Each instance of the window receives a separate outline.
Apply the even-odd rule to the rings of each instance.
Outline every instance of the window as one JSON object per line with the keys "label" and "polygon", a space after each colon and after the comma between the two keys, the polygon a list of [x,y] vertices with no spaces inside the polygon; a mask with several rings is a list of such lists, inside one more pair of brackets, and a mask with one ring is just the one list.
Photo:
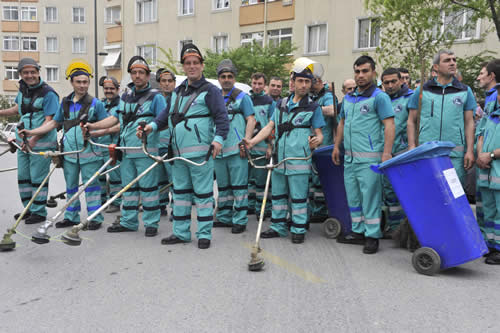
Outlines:
{"label": "window", "polygon": [[53,37],[46,37],[46,52],[58,52],[58,42],[57,37],[51,36]]}
{"label": "window", "polygon": [[25,51],[37,51],[38,49],[38,41],[37,37],[23,37],[21,38],[22,44],[22,50]]}
{"label": "window", "polygon": [[37,8],[35,7],[23,7],[25,6],[21,7],[21,20],[24,21],[36,21],[37,19]]}
{"label": "window", "polygon": [[72,22],[75,23],[85,23],[85,9],[81,7],[73,7],[72,10]]}
{"label": "window", "polygon": [[270,30],[268,32],[268,41],[269,45],[272,45],[277,46],[286,41],[287,42],[291,43],[292,39],[292,28],[288,28],[284,29]]}
{"label": "window", "polygon": [[357,30],[358,28],[357,43],[357,49],[368,48],[374,48],[380,46],[380,27],[377,19],[371,18],[364,19],[358,19],[358,23]]}
{"label": "window", "polygon": [[307,31],[306,35],[307,39],[306,46],[307,46],[306,53],[312,54],[315,53],[327,53],[327,24],[318,24],[316,25],[311,25],[306,27]]}
{"label": "window", "polygon": [[[462,10],[450,13],[446,15],[444,12],[442,15],[442,23],[439,31],[441,34],[446,33],[446,39],[467,40],[475,38],[480,38],[478,37],[480,20],[475,22],[471,20],[473,13],[471,10]],[[434,37],[437,30],[435,27],[434,32]]]}
{"label": "window", "polygon": [[86,42],[84,37],[73,37],[72,44],[72,53],[86,53]]}
{"label": "window", "polygon": [[58,20],[58,14],[57,7],[46,7],[45,10],[45,21],[49,23],[56,23]]}
{"label": "window", "polygon": [[137,54],[143,57],[147,61],[149,65],[156,65],[157,56],[156,55],[156,46],[154,45],[148,44],[150,45],[142,45],[137,47]]}
{"label": "window", "polygon": [[228,36],[226,35],[221,35],[219,36],[214,36],[213,39],[213,51],[216,53],[220,54],[224,51],[227,51],[228,47]]}
{"label": "window", "polygon": [[194,0],[179,0],[179,14],[180,16],[187,15],[193,15],[194,13]]}
{"label": "window", "polygon": [[19,19],[19,10],[17,6],[3,6],[3,20],[10,21],[18,21]]}
{"label": "window", "polygon": [[230,1],[228,0],[213,0],[213,9],[215,10],[228,9],[230,6]]}
{"label": "window", "polygon": [[241,46],[250,45],[252,45],[253,41],[254,41],[261,46],[263,46],[263,36],[264,36],[263,32],[255,32],[253,33],[245,33],[241,34]]}
{"label": "window", "polygon": [[139,23],[144,23],[153,22],[157,20],[157,0],[136,0],[136,22]]}
{"label": "window", "polygon": [[17,70],[17,67],[13,66],[5,66],[5,79],[10,80],[19,80],[19,74]]}
{"label": "window", "polygon": [[107,7],[105,10],[105,23],[108,24],[112,24],[116,22],[114,21],[120,21],[121,9],[121,7],[119,6],[116,6],[112,7]]}
{"label": "window", "polygon": [[46,81],[49,82],[55,82],[59,81],[59,67],[57,66],[45,66],[46,68]]}
{"label": "window", "polygon": [[10,51],[17,51],[20,49],[19,46],[19,37],[17,36],[4,36],[3,39],[3,50]]}

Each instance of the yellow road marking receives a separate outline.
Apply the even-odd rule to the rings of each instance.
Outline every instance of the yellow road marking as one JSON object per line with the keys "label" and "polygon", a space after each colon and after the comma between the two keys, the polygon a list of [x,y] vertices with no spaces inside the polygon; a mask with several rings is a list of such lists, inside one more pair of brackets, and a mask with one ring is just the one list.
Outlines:
{"label": "yellow road marking", "polygon": [[[306,271],[295,265],[279,257],[261,249],[259,256],[273,263],[274,264],[283,268],[289,272],[294,274],[309,282],[317,284],[320,283],[326,283],[326,281],[310,272]],[[250,250],[253,248],[253,244],[247,243],[245,241],[244,246]]]}

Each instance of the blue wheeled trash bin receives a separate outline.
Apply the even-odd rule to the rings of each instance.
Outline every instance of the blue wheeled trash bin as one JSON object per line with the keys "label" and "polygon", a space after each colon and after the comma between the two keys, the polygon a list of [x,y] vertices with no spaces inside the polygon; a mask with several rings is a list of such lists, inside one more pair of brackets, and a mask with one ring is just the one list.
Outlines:
{"label": "blue wheeled trash bin", "polygon": [[450,152],[455,147],[454,143],[433,141],[423,144],[412,150],[397,156],[377,166],[372,166],[372,170],[383,174],[388,177],[416,235],[422,247],[415,251],[412,258],[412,263],[417,272],[428,275],[433,275],[440,269],[450,268],[479,258],[488,251],[473,213],[459,179],[449,157]]}
{"label": "blue wheeled trash bin", "polygon": [[340,234],[345,235],[351,233],[351,219],[348,206],[344,183],[344,172],[343,159],[339,166],[335,165],[332,160],[333,145],[329,145],[315,150],[312,157],[315,168],[318,173],[324,194],[329,216],[325,221],[323,225],[327,238],[337,238]]}

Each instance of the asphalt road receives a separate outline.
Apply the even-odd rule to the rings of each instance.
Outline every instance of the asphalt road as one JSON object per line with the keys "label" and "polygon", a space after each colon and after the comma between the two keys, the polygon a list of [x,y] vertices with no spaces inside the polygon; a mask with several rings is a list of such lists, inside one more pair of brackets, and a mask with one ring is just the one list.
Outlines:
{"label": "asphalt road", "polygon": [[[256,230],[256,218],[251,216],[247,232],[233,236],[228,229],[214,229],[211,249],[198,250],[195,239],[192,243],[172,246],[160,246],[160,239],[171,234],[171,225],[166,218],[161,221],[159,236],[145,239],[143,226],[136,233],[110,234],[103,230],[83,232],[84,241],[80,247],[69,247],[55,238],[63,232],[59,229],[49,229],[55,239],[46,245],[33,244],[28,238],[38,226],[19,225],[19,234],[13,236],[18,245],[13,252],[0,252],[0,332],[306,332],[499,332],[500,267],[485,265],[481,259],[444,271],[432,277],[417,274],[411,265],[411,253],[394,247],[391,241],[382,241],[379,254],[363,255],[361,246],[339,244],[324,237],[321,225],[313,225],[303,245],[293,245],[289,239],[262,240],[261,245],[266,266],[262,272],[248,272],[247,267]],[[0,173],[1,194],[0,213],[0,228],[2,232],[14,223],[12,215],[22,209],[17,191],[16,172]],[[50,182],[50,194],[64,191],[64,182],[61,170],[57,170]],[[10,154],[0,157],[0,168],[15,166],[15,156]],[[111,223],[116,215],[106,214],[106,222]],[[50,217],[57,213],[57,208],[49,210]]]}

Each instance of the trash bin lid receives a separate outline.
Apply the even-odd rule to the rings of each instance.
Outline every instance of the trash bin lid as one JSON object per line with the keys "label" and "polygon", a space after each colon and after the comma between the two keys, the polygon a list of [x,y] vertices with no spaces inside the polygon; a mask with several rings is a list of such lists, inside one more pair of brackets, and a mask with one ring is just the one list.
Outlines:
{"label": "trash bin lid", "polygon": [[422,144],[414,149],[411,150],[394,157],[380,164],[378,167],[379,170],[387,168],[393,166],[418,160],[432,158],[442,156],[448,156],[452,150],[455,146],[455,144],[451,142],[445,141],[431,141]]}
{"label": "trash bin lid", "polygon": [[326,153],[331,155],[334,147],[334,145],[328,145],[314,150],[313,152],[313,156],[321,154],[322,155]]}

